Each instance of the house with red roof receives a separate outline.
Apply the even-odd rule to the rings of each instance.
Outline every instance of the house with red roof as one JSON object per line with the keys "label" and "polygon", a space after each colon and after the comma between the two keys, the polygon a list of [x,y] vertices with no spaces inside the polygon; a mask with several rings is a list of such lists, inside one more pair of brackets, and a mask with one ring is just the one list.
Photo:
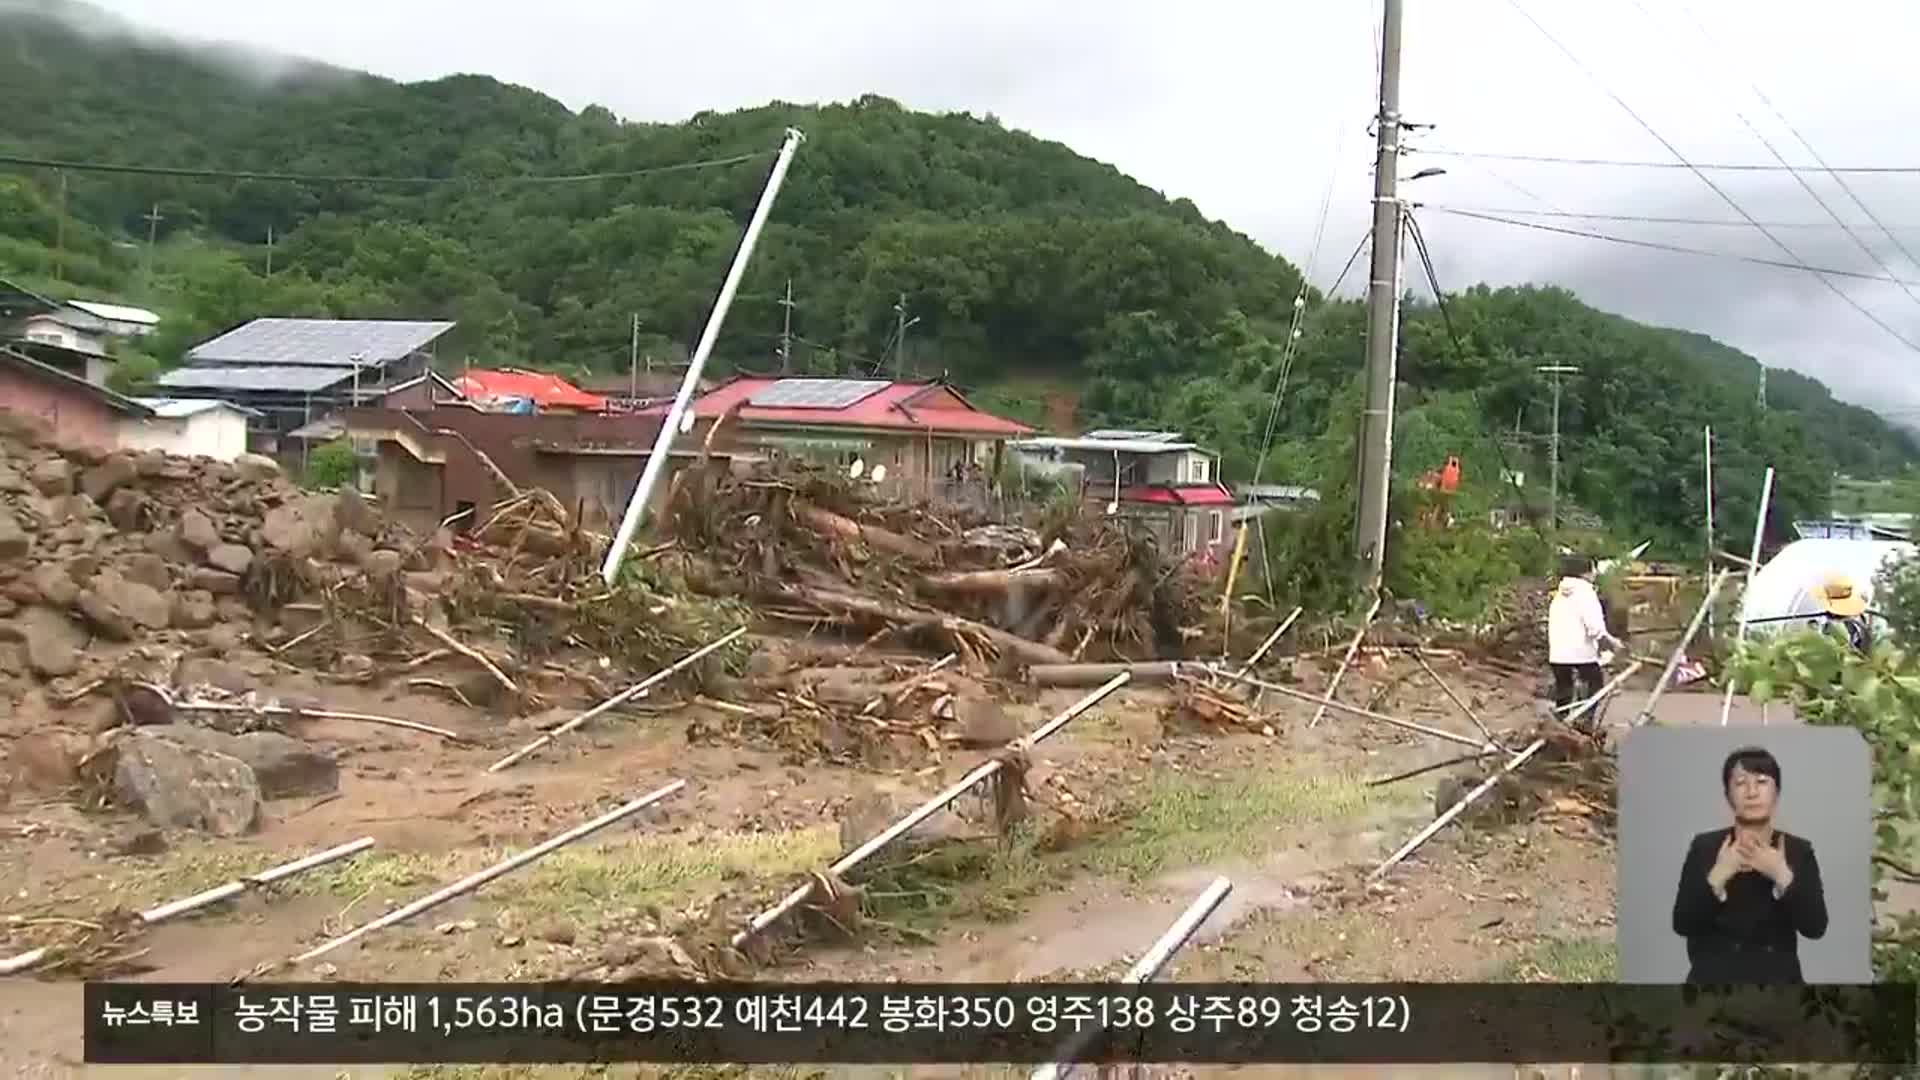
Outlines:
{"label": "house with red roof", "polygon": [[[736,455],[794,455],[841,467],[861,463],[864,476],[881,467],[881,482],[922,497],[961,497],[985,492],[989,479],[996,474],[1007,440],[1032,434],[1032,428],[977,408],[952,386],[938,382],[802,377],[740,377],[719,384],[690,403],[696,429],[688,438],[699,438],[720,417],[733,413],[720,438]],[[665,415],[665,404],[645,411]]]}
{"label": "house with red roof", "polygon": [[1021,466],[1041,474],[1062,477],[1079,488],[1085,500],[1111,515],[1135,520],[1154,534],[1164,550],[1202,559],[1224,559],[1230,518],[1236,508],[1236,496],[1218,480],[1218,456],[1175,432],[1107,430],[1067,438],[1041,437],[1017,440],[1009,444]]}
{"label": "house with red roof", "polygon": [[558,375],[518,369],[469,369],[450,382],[457,392],[482,411],[516,413],[602,413],[609,410],[606,397],[584,391]]}

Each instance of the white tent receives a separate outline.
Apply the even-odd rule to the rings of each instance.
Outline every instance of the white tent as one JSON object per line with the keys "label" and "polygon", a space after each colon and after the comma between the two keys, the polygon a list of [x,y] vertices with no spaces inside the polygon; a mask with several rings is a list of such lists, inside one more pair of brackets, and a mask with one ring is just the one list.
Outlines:
{"label": "white tent", "polygon": [[1790,619],[1794,616],[1819,617],[1823,612],[1818,593],[1829,580],[1838,577],[1850,581],[1872,608],[1876,580],[1885,567],[1915,554],[1916,545],[1904,542],[1816,538],[1792,541],[1758,570],[1742,602],[1742,616],[1751,622],[1750,635],[1805,628],[1805,624]]}

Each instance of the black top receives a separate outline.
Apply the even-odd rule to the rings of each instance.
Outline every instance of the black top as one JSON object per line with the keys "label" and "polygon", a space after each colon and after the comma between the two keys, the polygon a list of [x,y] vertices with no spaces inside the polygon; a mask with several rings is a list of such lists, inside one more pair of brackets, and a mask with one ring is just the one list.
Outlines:
{"label": "black top", "polygon": [[1730,827],[1699,834],[1692,839],[1682,867],[1673,910],[1673,931],[1686,939],[1690,967],[1688,984],[1804,983],[1797,953],[1797,938],[1821,939],[1829,924],[1818,863],[1812,845],[1803,838],[1776,830],[1775,845],[1783,845],[1786,861],[1794,876],[1790,888],[1775,899],[1773,882],[1757,871],[1742,871],[1726,881],[1724,902],[1714,895],[1707,879],[1720,849],[1733,831]]}

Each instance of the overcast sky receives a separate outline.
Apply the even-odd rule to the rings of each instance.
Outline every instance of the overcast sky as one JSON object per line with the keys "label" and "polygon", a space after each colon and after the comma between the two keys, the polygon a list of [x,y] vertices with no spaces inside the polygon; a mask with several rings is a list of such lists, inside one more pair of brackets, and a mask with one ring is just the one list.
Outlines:
{"label": "overcast sky", "polygon": [[[880,93],[921,109],[982,112],[1110,163],[1171,196],[1183,196],[1312,271],[1324,288],[1367,228],[1379,0],[1070,0],[662,2],[651,0],[328,0],[96,0],[133,20],[177,34],[257,45],[409,80],[473,71],[533,87],[576,107],[598,102],[631,119],[666,120],[780,100],[812,102]],[[1615,94],[1691,161],[1778,164],[1760,135],[1794,166],[1815,164],[1788,124],[1831,166],[1920,166],[1911,117],[1920,114],[1920,81],[1909,77],[1920,5],[1903,0],[1406,0],[1403,107],[1408,120],[1437,126],[1411,141],[1432,149],[1675,162],[1674,154],[1608,94]],[[1707,332],[1777,365],[1819,375],[1843,396],[1920,417],[1920,357],[1809,273],[1643,249],[1444,215],[1431,208],[1420,212],[1444,288],[1524,282],[1562,283],[1596,305],[1648,321]],[[1401,173],[1438,165],[1449,171],[1403,189],[1431,207],[1682,217],[1742,222],[1740,228],[1529,217],[1544,224],[1868,274],[1920,279],[1899,244],[1920,255],[1920,174],[1847,175],[1845,188],[1817,172],[1708,173],[1739,210],[1691,172],[1411,156]],[[1920,344],[1920,301],[1896,284],[1832,278],[1840,290],[1909,341]],[[1760,222],[1820,226],[1772,229],[1790,253],[1742,221],[1740,208]],[[1837,227],[1806,186],[1856,229],[1857,240]],[[1573,51],[1576,63],[1533,26],[1521,7]],[[1314,242],[1328,185],[1333,193],[1321,244]],[[1899,241],[1873,226],[1856,195]]]}

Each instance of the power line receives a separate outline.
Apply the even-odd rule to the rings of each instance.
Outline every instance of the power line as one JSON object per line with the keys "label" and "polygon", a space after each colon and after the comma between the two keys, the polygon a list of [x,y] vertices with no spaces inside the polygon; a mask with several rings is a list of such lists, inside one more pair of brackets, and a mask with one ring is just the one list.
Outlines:
{"label": "power line", "polygon": [[[1579,166],[1660,169],[1684,169],[1715,172],[1755,172],[1770,173],[1795,171],[1792,167],[1764,164],[1689,162],[1670,162],[1470,151],[1431,147],[1420,147],[1409,152],[1460,159],[1504,161]],[[1920,166],[1823,166],[1828,172],[1844,174],[1920,175]]]}
{"label": "power line", "polygon": [[[1731,227],[1745,229],[1753,227],[1746,221],[1721,218],[1645,215],[1488,207],[1458,207],[1435,204],[1422,204],[1437,211],[1562,218],[1585,220],[1672,225]],[[1771,221],[1763,223],[1770,229],[1828,229],[1849,227],[1845,223],[1819,222],[1784,222]],[[1920,224],[1898,224],[1881,228],[1920,231]]]}
{"label": "power line", "polygon": [[1718,258],[1777,268],[1891,284],[1920,285],[1920,281],[1894,278],[1863,272],[1811,266],[1803,262],[1794,262],[1686,246],[1556,226],[1541,222],[1517,220],[1480,212],[1425,204],[1414,204],[1420,208],[1460,217],[1569,236],[1599,240],[1631,246],[1674,253]]}
{"label": "power line", "polygon": [[[1790,173],[1803,189],[1867,256],[1877,266],[1891,277],[1895,272],[1879,254],[1853,231],[1827,201],[1808,181],[1801,170],[1795,169]],[[1735,115],[1741,122],[1782,166],[1792,166],[1766,136],[1746,116],[1742,111],[1736,108]],[[1708,45],[1710,53],[1725,51],[1706,29],[1694,19],[1694,26]],[[1641,0],[1633,0],[1634,5],[1651,23],[1655,18]],[[1750,87],[1755,95],[1771,109],[1771,103],[1757,85],[1750,80]],[[1910,286],[1902,284],[1901,288],[1916,304],[1920,304],[1920,295],[1916,295]],[[1811,153],[1813,148],[1801,137],[1802,145]],[[1869,218],[1873,216],[1871,211],[1867,210]]]}
{"label": "power line", "polygon": [[[1830,166],[1809,141],[1784,115],[1761,90],[1756,82],[1751,86],[1756,96],[1820,166],[1881,231],[1903,256],[1913,265],[1920,266],[1920,261],[1894,234],[1891,228],[1884,224],[1837,170]],[[1682,3],[1681,8],[1699,32],[1709,43],[1719,47],[1708,29],[1686,5]]]}
{"label": "power line", "polygon": [[88,172],[207,179],[244,180],[322,184],[349,184],[421,186],[455,183],[482,184],[556,184],[625,179],[683,171],[734,165],[775,156],[775,151],[762,151],[722,158],[685,162],[623,171],[554,175],[411,177],[340,174],[285,173],[48,159],[20,155],[0,154],[0,165]]}
{"label": "power line", "polygon": [[[1518,0],[1508,0],[1509,4],[1633,119],[1718,196],[1803,269],[1812,270],[1799,255],[1757,220],[1703,171],[1692,165],[1684,155],[1590,69],[1565,45],[1528,12]],[[1840,299],[1911,350],[1920,353],[1920,347],[1844,292],[1828,277],[1820,275],[1819,280]]]}

